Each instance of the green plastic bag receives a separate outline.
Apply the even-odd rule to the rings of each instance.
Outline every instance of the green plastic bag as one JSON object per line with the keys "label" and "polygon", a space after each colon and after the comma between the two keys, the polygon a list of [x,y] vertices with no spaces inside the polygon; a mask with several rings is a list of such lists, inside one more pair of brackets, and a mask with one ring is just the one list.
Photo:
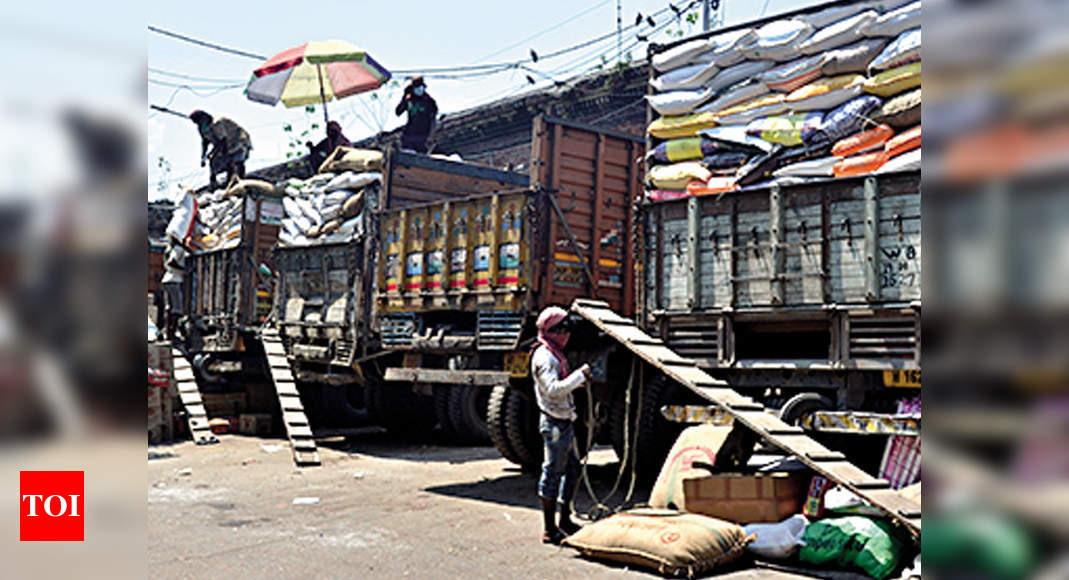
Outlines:
{"label": "green plastic bag", "polygon": [[802,538],[804,544],[799,552],[799,559],[804,562],[819,565],[834,563],[844,568],[856,567],[877,580],[884,580],[898,568],[902,552],[902,545],[891,533],[887,523],[860,516],[848,516],[819,520],[808,525]]}

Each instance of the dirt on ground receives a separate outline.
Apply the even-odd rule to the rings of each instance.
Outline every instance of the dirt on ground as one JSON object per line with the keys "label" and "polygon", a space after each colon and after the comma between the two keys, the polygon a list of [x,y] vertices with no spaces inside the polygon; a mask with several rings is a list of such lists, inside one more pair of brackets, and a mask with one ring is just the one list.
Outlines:
{"label": "dirt on ground", "polygon": [[[320,442],[321,467],[296,469],[286,440],[224,435],[220,444],[199,447],[190,442],[148,447],[149,570],[152,578],[585,578],[658,577],[648,572],[582,559],[575,550],[540,544],[541,519],[536,492],[536,474],[524,472],[501,457],[494,448],[433,445],[416,442],[399,442],[380,429],[369,428],[343,438]],[[591,454],[589,474],[597,495],[609,493],[619,468],[611,449],[597,449]],[[733,580],[806,578],[741,562],[716,576]],[[606,504],[615,507],[623,501],[629,481],[626,477]],[[582,513],[593,505],[586,492],[580,491],[576,508]],[[637,487],[632,498],[644,502],[649,489]]]}

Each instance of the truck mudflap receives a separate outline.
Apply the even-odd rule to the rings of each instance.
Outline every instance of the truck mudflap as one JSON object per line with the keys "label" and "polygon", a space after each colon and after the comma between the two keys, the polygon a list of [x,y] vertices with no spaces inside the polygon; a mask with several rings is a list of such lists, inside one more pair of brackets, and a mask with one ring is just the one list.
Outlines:
{"label": "truck mudflap", "polygon": [[767,411],[764,406],[730,388],[726,382],[715,379],[700,369],[695,361],[680,356],[658,339],[650,336],[631,321],[617,314],[605,302],[586,299],[576,299],[570,309],[644,361],[706,400],[715,404],[734,419],[736,425],[742,425],[771,444],[795,456],[813,470],[853,492],[907,528],[914,536],[919,537],[921,532],[921,506],[892,489],[888,481],[874,477],[847,461],[842,453],[830,450],[806,435],[800,427],[789,425]]}

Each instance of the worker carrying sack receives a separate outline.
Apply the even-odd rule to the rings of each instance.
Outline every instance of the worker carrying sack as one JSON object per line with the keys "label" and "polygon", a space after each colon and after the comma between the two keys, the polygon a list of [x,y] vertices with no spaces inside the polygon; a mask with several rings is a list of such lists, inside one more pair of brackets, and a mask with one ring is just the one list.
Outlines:
{"label": "worker carrying sack", "polygon": [[583,556],[645,567],[669,576],[682,575],[693,577],[731,562],[741,556],[754,536],[746,536],[740,525],[710,517],[676,511],[645,508],[619,513],[584,527],[579,531],[563,540],[563,545],[578,549]]}

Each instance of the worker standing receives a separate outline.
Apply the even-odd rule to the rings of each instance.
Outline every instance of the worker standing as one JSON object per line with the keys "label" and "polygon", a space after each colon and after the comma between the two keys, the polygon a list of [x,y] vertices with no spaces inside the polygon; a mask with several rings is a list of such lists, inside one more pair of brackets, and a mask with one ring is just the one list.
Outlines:
{"label": "worker standing", "polygon": [[202,140],[201,159],[201,168],[208,160],[210,169],[210,186],[216,187],[216,176],[223,171],[227,172],[227,185],[235,177],[245,179],[245,163],[252,147],[248,132],[235,122],[225,117],[214,120],[210,114],[199,109],[190,113],[190,118],[197,126]]}
{"label": "worker standing", "polygon": [[438,109],[436,102],[426,91],[426,87],[422,76],[416,76],[404,90],[404,95],[401,101],[397,106],[395,111],[398,116],[407,112],[407,123],[401,134],[401,148],[426,153],[428,149],[427,144],[435,126]]}
{"label": "worker standing", "polygon": [[[564,537],[577,531],[579,527],[572,521],[570,507],[579,474],[579,460],[572,446],[575,438],[574,422],[577,418],[572,391],[589,383],[591,372],[586,364],[573,373],[568,374],[568,364],[563,351],[570,337],[570,327],[567,312],[558,306],[549,306],[541,312],[536,322],[538,334],[531,358],[531,368],[540,415],[539,429],[544,442],[544,458],[538,491],[542,503],[544,526],[543,543],[559,544]],[[561,503],[559,524],[555,522],[557,502]]]}

